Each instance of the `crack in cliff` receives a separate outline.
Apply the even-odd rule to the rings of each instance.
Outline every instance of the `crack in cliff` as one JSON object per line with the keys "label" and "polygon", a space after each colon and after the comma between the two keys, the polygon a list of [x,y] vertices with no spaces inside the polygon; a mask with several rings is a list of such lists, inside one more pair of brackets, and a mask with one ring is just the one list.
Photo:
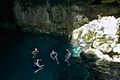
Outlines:
{"label": "crack in cliff", "polygon": [[46,8],[48,15],[48,21],[49,19],[48,23],[52,22],[51,21],[51,5],[49,0],[46,0]]}

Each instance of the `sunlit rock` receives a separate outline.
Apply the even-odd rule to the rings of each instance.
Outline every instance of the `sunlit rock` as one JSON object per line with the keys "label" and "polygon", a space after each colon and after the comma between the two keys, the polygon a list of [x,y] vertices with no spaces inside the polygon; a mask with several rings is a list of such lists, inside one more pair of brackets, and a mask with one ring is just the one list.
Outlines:
{"label": "sunlit rock", "polygon": [[113,60],[109,55],[105,54],[103,57],[103,60],[112,61]]}
{"label": "sunlit rock", "polygon": [[79,29],[76,29],[72,32],[75,33],[71,36],[73,36],[73,39],[77,39],[78,38],[80,33],[79,34]]}
{"label": "sunlit rock", "polygon": [[[79,28],[74,30],[72,34],[72,45],[74,45],[74,47],[76,47],[79,49],[77,50],[84,51],[92,47],[95,49],[102,51],[103,53],[107,53],[106,52],[108,53],[111,52],[117,43],[119,35],[118,37],[117,33],[119,28],[119,22],[120,24],[119,17],[117,20],[116,18],[112,16],[107,16],[109,17],[102,17],[97,20],[94,20],[90,22],[89,23],[84,25]],[[78,45],[75,45],[74,44],[74,43],[78,43]]]}
{"label": "sunlit rock", "polygon": [[[85,62],[88,67],[89,68],[93,70],[95,72],[97,80],[119,80],[120,78],[120,77],[118,77],[120,73],[119,74],[120,70],[118,69],[120,69],[119,65],[120,61],[120,45],[118,39],[119,41],[120,33],[120,18],[116,19],[115,17],[111,16],[107,17],[102,17],[97,20],[94,20],[90,22],[89,23],[82,26],[74,31],[73,30],[72,40],[72,44],[76,49],[76,50],[80,52],[79,55],[80,53],[81,59],[81,60]],[[77,45],[74,45],[74,43],[77,43]],[[74,52],[76,52],[75,50]],[[77,52],[76,54],[77,56]]]}
{"label": "sunlit rock", "polygon": [[104,55],[103,54],[100,50],[94,49],[88,49],[84,51],[84,54],[90,58],[88,59],[92,58],[90,59],[98,59],[103,58]]}
{"label": "sunlit rock", "polygon": [[117,24],[119,27],[119,31],[118,31],[120,35],[120,18],[117,19]]}
{"label": "sunlit rock", "polygon": [[120,44],[118,44],[113,48],[113,52],[116,52],[120,54]]}
{"label": "sunlit rock", "polygon": [[112,61],[115,62],[120,62],[120,55],[114,55]]}
{"label": "sunlit rock", "polygon": [[103,51],[104,52],[110,52],[112,49],[113,48],[109,45],[111,44],[105,43],[101,45],[100,45],[99,41],[97,44],[99,45],[93,47],[95,47],[96,48]]}

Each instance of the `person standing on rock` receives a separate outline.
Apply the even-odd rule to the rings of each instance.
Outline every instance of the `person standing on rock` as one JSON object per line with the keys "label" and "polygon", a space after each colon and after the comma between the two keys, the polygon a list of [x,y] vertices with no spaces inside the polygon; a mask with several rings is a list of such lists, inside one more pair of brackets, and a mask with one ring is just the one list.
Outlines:
{"label": "person standing on rock", "polygon": [[66,49],[67,52],[65,56],[65,61],[68,65],[69,67],[70,65],[70,63],[71,53],[69,49]]}

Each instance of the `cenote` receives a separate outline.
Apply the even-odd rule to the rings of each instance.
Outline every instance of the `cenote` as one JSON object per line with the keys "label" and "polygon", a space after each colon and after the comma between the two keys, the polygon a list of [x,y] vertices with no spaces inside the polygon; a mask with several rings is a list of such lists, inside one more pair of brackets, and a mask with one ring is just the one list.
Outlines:
{"label": "cenote", "polygon": [[[84,70],[84,67],[80,66],[78,66],[79,64],[74,64],[79,68],[74,71],[70,72],[72,68],[73,70],[74,68],[74,66],[70,67],[72,66],[68,67],[64,62],[65,50],[66,48],[70,48],[69,43],[69,42],[66,38],[61,36],[57,37],[52,35],[40,34],[23,33],[8,31],[1,31],[0,34],[0,46],[1,54],[0,63],[2,64],[1,67],[0,76],[1,74],[1,80],[65,80],[73,80],[74,77],[75,78],[77,78],[74,80],[86,80],[79,76],[80,75],[84,75],[88,74],[87,70]],[[34,74],[32,67],[31,51],[35,48],[36,46],[39,50],[39,59],[40,57],[43,61],[42,62],[45,66],[41,71],[36,74]],[[60,64],[59,65],[55,63],[56,62],[50,60],[49,55],[49,54],[52,49],[54,49],[58,52],[58,56]],[[69,78],[71,76],[69,75],[74,75],[73,78]],[[87,72],[84,74],[83,70]],[[77,71],[77,75],[76,73]],[[67,74],[68,73],[70,74]]]}
{"label": "cenote", "polygon": [[[83,44],[84,42],[86,46],[82,48],[82,49],[89,48],[98,49],[102,44],[109,45],[108,49],[105,45],[105,49],[100,49],[101,55],[104,51],[108,52],[109,47],[113,49],[112,43],[120,43],[116,41],[118,34],[120,40],[120,31],[113,31],[116,30],[120,30],[120,18],[118,18],[120,15],[120,0],[1,0],[0,5],[0,80],[111,80],[120,80],[120,67],[118,67],[120,64],[112,63],[107,61],[102,60],[101,57],[107,59],[112,59],[106,54],[99,57],[101,58],[96,60],[97,54],[95,54],[96,58],[85,54],[81,55],[78,59],[79,54],[74,53],[77,53],[76,49],[79,49],[79,52],[83,52],[80,47],[83,45],[77,41],[83,40],[82,41]],[[39,52],[38,57],[42,59],[42,64],[45,65],[43,69],[36,74],[34,74],[33,66],[33,62],[32,58],[31,53],[34,48],[38,48]],[[71,58],[71,65],[69,66],[64,62],[66,51],[66,47],[73,51],[75,56]],[[54,49],[58,54],[58,58],[60,65],[50,59],[50,52]],[[73,39],[69,40],[68,37],[64,36],[56,35],[56,33],[71,35],[75,35]],[[51,34],[43,34],[46,33],[50,33],[55,31],[55,35]],[[114,59],[119,59],[115,53]],[[106,35],[108,30],[111,34]],[[112,33],[115,32],[115,35],[111,35]],[[93,46],[93,44],[94,43],[97,45]],[[115,28],[119,26],[119,29]],[[42,33],[36,33],[38,32],[44,32]],[[74,43],[76,46],[73,47]],[[109,16],[105,18],[104,16]],[[78,39],[76,36],[77,33]],[[70,46],[70,42],[72,43]],[[97,37],[102,36],[99,38]]]}

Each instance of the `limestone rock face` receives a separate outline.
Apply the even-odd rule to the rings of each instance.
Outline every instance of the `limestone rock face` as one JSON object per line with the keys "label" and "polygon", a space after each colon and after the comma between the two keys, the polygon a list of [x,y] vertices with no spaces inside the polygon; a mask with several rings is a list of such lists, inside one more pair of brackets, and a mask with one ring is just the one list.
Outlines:
{"label": "limestone rock face", "polygon": [[79,28],[74,30],[72,34],[72,39],[71,44],[79,50],[84,52],[86,50],[92,47],[95,49],[97,49],[103,52],[103,53],[107,53],[111,52],[116,45],[117,44],[119,35],[117,35],[118,29],[119,31],[119,27],[118,23],[119,24],[116,18],[112,16],[108,16],[110,17],[103,17],[97,20],[94,20],[90,22],[89,23],[84,25]]}
{"label": "limestone rock face", "polygon": [[[90,70],[93,70],[93,73],[95,73],[95,80],[120,80],[120,51],[119,36],[120,38],[119,32],[119,28],[120,24],[119,17],[117,20],[116,18],[112,16],[107,16],[109,17],[100,17],[99,19],[95,20],[92,21],[87,24],[84,25],[79,28],[74,30],[72,34],[72,39],[71,43],[74,49],[75,47],[80,53],[81,59]],[[74,56],[74,53],[73,54]]]}
{"label": "limestone rock face", "polygon": [[97,80],[119,80],[120,79],[120,75],[119,77],[120,73],[120,69],[119,71],[120,67],[119,68],[120,64],[120,63],[112,62],[104,61],[100,60],[102,61],[97,61],[96,63],[96,67],[94,67],[94,72],[95,70]]}
{"label": "limestone rock face", "polygon": [[[59,34],[63,33],[67,33],[70,28],[71,28],[70,25],[71,22],[68,20],[70,15],[68,12],[68,8],[63,6],[64,5],[56,5],[56,3],[54,3],[49,0],[37,0],[33,1],[35,0],[30,0],[23,2],[21,0],[17,0],[15,1],[14,2],[14,11],[17,24],[24,30],[30,32],[28,31],[33,32],[43,32],[47,33],[52,32],[61,33]],[[69,28],[66,27],[69,26]]]}
{"label": "limestone rock face", "polygon": [[102,13],[104,15],[119,15],[120,10],[118,6],[101,4],[102,5],[91,5],[92,1],[88,0],[14,0],[14,4],[13,8],[14,16],[16,22],[19,26],[21,28],[18,28],[24,30],[22,31],[33,32],[44,32],[48,33],[53,32],[63,34],[71,34],[71,33],[74,29],[78,28],[84,24],[89,22],[89,20],[91,20],[98,17],[97,16],[97,15]]}
{"label": "limestone rock face", "polygon": [[91,55],[91,59],[96,58],[96,59],[99,58],[97,59],[103,58],[103,54],[100,50],[94,49],[88,49],[83,53],[90,58],[90,54]]}

